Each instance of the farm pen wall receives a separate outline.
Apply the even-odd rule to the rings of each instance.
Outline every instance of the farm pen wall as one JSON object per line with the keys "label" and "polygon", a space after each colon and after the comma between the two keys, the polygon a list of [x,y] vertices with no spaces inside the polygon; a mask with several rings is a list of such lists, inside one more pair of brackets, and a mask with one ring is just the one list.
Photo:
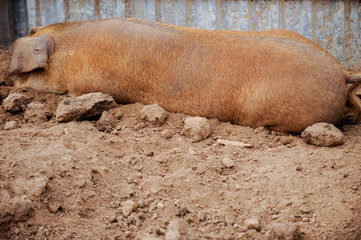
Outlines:
{"label": "farm pen wall", "polygon": [[237,0],[230,1],[214,0],[15,0],[11,1],[3,0],[0,5],[0,47],[8,47],[11,41],[18,37],[26,35],[31,27],[66,21],[88,20],[115,17],[132,17],[159,21],[170,24],[208,29],[237,30],[252,30],[287,29],[295,31],[310,39],[324,48],[341,62],[346,68],[354,69],[361,59],[360,49],[361,45],[361,1],[347,0],[335,0],[331,1],[321,0]]}

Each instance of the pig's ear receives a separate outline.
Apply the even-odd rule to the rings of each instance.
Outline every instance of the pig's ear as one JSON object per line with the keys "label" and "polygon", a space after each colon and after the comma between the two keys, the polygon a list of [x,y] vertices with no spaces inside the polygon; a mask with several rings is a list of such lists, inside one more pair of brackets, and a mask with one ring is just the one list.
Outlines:
{"label": "pig's ear", "polygon": [[10,74],[14,72],[29,72],[35,69],[42,69],[47,68],[48,64],[48,60],[52,52],[52,41],[47,35],[41,35],[36,37],[26,37],[18,39],[15,41],[12,47],[12,54],[9,67],[7,73]]}
{"label": "pig's ear", "polygon": [[32,36],[34,34],[43,27],[39,26],[34,26],[36,27],[32,27],[29,31],[29,32],[28,36]]}

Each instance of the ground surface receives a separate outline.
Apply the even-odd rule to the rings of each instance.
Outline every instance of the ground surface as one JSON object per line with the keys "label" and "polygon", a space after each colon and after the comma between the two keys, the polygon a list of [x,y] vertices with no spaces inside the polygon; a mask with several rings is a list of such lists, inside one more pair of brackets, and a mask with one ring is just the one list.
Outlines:
{"label": "ground surface", "polygon": [[[308,145],[300,137],[271,132],[261,128],[254,129],[211,120],[212,134],[206,139],[196,143],[180,134],[186,114],[169,113],[165,123],[160,127],[143,126],[140,117],[141,104],[120,105],[110,113],[123,115],[116,123],[116,129],[110,133],[98,131],[94,121],[59,123],[52,117],[45,123],[37,122],[29,123],[25,121],[23,112],[9,113],[0,105],[0,239],[164,239],[170,221],[184,218],[196,239],[266,239],[273,223],[290,224],[299,228],[298,239],[361,239],[361,124],[353,126],[344,126],[345,142],[342,146],[327,148]],[[41,102],[54,113],[58,103],[65,97],[41,93],[28,89],[19,89],[1,86],[1,97],[17,90],[32,97],[32,102]],[[252,144],[251,149],[217,144],[217,139],[233,140]],[[4,130],[5,123],[14,119],[20,127],[12,130]],[[258,220],[260,225],[258,229],[247,229],[247,219]],[[227,167],[221,162],[225,157],[233,161],[233,167]],[[6,58],[4,50],[0,55],[0,60]]]}

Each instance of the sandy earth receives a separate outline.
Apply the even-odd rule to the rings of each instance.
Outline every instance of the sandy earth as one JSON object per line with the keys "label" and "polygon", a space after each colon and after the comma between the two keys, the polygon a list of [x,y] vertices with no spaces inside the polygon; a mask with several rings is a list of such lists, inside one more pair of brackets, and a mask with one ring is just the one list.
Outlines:
{"label": "sandy earth", "polygon": [[[168,113],[165,123],[160,127],[146,126],[139,117],[143,104],[119,105],[109,112],[120,119],[115,120],[115,129],[109,133],[98,131],[95,126],[96,120],[58,123],[51,114],[46,122],[27,122],[22,111],[14,114],[7,112],[0,105],[0,239],[165,239],[170,221],[183,218],[194,239],[278,239],[325,239],[361,239],[361,125],[345,126],[341,129],[345,135],[345,144],[330,148],[308,145],[298,136],[272,132],[263,128],[253,129],[211,119],[212,135],[206,139],[196,143],[180,134],[186,114]],[[58,104],[65,96],[41,93],[28,89],[18,89],[0,85],[0,103],[11,92],[19,92],[32,97],[32,102],[41,102],[54,114]],[[4,84],[7,80],[3,74],[8,56],[7,51],[0,51],[0,83]],[[251,148],[219,145],[217,139],[233,140],[251,144]],[[19,127],[12,130],[4,130],[5,123],[14,119]],[[290,226],[299,230],[282,230],[282,226]]]}

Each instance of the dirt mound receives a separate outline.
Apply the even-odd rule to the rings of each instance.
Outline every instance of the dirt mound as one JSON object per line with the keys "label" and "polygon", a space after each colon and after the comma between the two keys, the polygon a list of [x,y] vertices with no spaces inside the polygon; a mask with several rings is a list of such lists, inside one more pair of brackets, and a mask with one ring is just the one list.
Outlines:
{"label": "dirt mound", "polygon": [[[49,113],[46,120],[28,121],[23,110],[11,114],[0,105],[0,239],[170,239],[175,236],[186,236],[191,239],[361,239],[361,124],[342,128],[345,144],[330,148],[308,145],[298,136],[272,132],[264,128],[253,129],[211,119],[207,122],[212,130],[210,136],[198,142],[181,134],[187,114],[167,113],[164,122],[153,125],[145,122],[142,111],[143,104],[118,105],[101,116],[113,122],[106,128],[99,128],[98,117],[90,120],[57,123],[54,114],[58,105],[66,96],[42,93],[29,89],[16,89],[10,86],[0,86],[1,102],[9,93],[18,92],[31,98],[31,103],[39,108],[41,102]],[[5,125],[12,120],[16,122],[14,129],[4,130]]]}

